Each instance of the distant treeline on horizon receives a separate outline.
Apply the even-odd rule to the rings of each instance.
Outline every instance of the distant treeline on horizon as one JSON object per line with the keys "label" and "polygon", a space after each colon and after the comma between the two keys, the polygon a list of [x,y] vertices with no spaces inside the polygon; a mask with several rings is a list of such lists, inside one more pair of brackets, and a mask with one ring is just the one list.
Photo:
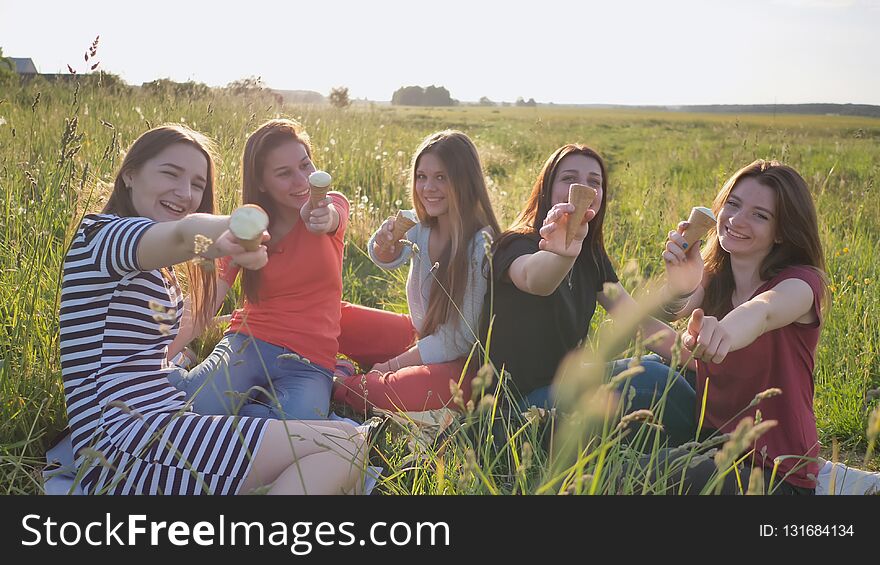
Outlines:
{"label": "distant treeline on horizon", "polygon": [[813,114],[823,115],[828,114],[854,116],[880,117],[880,106],[863,104],[807,103],[809,104],[767,104],[745,105],[701,105],[650,107],[648,108],[664,108],[674,111],[717,113],[758,113]]}

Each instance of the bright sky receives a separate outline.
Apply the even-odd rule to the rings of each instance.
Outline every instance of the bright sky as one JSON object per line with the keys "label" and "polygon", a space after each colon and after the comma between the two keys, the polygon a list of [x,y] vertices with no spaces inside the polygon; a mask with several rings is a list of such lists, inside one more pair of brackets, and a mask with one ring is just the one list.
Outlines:
{"label": "bright sky", "polygon": [[796,103],[821,102],[880,104],[880,0],[604,0],[518,2],[513,0],[302,0],[270,1],[100,0],[70,1],[0,0],[0,46],[6,56],[32,58],[41,72],[66,72],[67,63],[83,73],[87,68],[82,56],[97,34],[100,67],[135,85],[164,76],[178,81],[193,80],[217,86],[251,75],[259,76],[272,88],[314,90],[326,95],[333,86],[348,86],[352,97],[389,101],[394,90],[405,85],[444,85],[457,100],[474,101],[485,95],[497,102],[533,98],[538,102],[631,104]]}

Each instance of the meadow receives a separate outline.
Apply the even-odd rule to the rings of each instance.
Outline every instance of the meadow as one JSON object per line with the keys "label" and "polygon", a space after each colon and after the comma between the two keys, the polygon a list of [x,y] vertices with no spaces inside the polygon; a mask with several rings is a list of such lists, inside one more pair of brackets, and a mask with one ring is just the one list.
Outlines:
{"label": "meadow", "polygon": [[[605,228],[606,246],[624,286],[633,291],[664,272],[660,254],[666,235],[696,205],[709,205],[722,182],[736,169],[758,157],[778,159],[799,169],[810,185],[817,203],[833,298],[817,353],[815,407],[824,454],[870,470],[880,467],[872,446],[879,427],[877,390],[880,385],[880,287],[876,257],[880,241],[880,159],[880,120],[854,117],[774,115],[712,115],[542,107],[486,107],[410,108],[368,104],[345,108],[281,105],[270,95],[233,96],[217,90],[195,97],[106,87],[93,81],[57,85],[36,81],[24,85],[0,86],[0,457],[0,493],[40,493],[40,472],[46,447],[67,424],[58,347],[58,309],[61,268],[67,245],[83,214],[100,210],[108,193],[106,187],[131,142],[146,129],[167,122],[182,122],[216,139],[220,153],[217,203],[227,213],[239,202],[240,158],[246,136],[265,120],[279,115],[300,121],[312,138],[315,165],[333,174],[335,187],[353,203],[344,264],[345,300],[405,312],[405,270],[388,274],[373,266],[364,253],[367,238],[388,214],[409,204],[409,166],[412,153],[424,135],[443,128],[459,128],[476,140],[496,211],[505,227],[523,202],[544,159],[563,142],[583,142],[599,150],[609,165],[609,207]],[[439,443],[415,448],[405,433],[386,435],[387,472],[382,487],[389,493],[450,493],[652,492],[653,486],[626,481],[623,488],[609,486],[625,471],[628,454],[617,421],[564,423],[554,443],[567,436],[569,449],[543,450],[546,414],[536,412],[494,426],[501,386],[449,428]],[[202,356],[219,337],[218,328],[195,344]],[[634,436],[651,450],[652,429],[645,425]],[[601,308],[593,320],[595,337],[607,324]],[[235,307],[236,292],[224,304],[224,313]],[[638,340],[625,346],[631,352],[640,348]]]}

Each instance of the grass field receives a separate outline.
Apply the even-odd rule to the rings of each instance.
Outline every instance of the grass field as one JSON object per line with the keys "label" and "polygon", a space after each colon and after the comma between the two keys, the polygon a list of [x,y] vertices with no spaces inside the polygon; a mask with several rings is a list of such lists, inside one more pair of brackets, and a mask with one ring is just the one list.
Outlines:
{"label": "grass field", "polygon": [[[779,159],[799,170],[811,185],[817,205],[834,300],[819,345],[815,404],[821,440],[826,449],[836,440],[852,464],[877,469],[879,460],[869,452],[868,422],[878,403],[871,391],[880,387],[880,297],[876,256],[880,241],[880,206],[876,203],[880,176],[880,120],[827,116],[746,116],[506,107],[396,108],[370,105],[339,110],[328,107],[278,107],[271,97],[235,98],[219,92],[199,99],[149,95],[141,91],[110,91],[97,85],[54,85],[36,82],[24,86],[0,87],[0,395],[0,493],[37,493],[45,446],[66,423],[58,346],[58,308],[61,266],[68,242],[83,213],[100,209],[106,194],[99,181],[110,181],[127,147],[145,129],[166,122],[182,122],[217,139],[221,153],[218,204],[228,213],[239,199],[240,158],[246,136],[263,120],[280,115],[299,120],[312,137],[315,165],[334,174],[334,186],[353,202],[344,273],[344,295],[349,301],[405,311],[404,273],[384,274],[362,254],[367,237],[387,214],[408,201],[408,165],[413,150],[426,134],[445,128],[461,129],[474,139],[480,151],[496,211],[504,227],[520,207],[544,159],[563,142],[585,142],[599,151],[609,163],[609,206],[605,229],[607,248],[629,290],[662,273],[660,254],[666,233],[695,205],[709,205],[722,182],[736,169],[758,157]],[[601,492],[626,456],[611,426],[579,446],[575,456],[551,461],[536,447],[538,426],[530,423],[508,432],[502,455],[488,448],[486,417],[493,407],[476,409],[465,418],[460,434],[422,459],[407,462],[405,442],[388,437],[392,472],[385,485],[390,493]],[[200,345],[209,349],[217,335],[206,337]],[[604,316],[596,314],[594,326],[602,325]]]}

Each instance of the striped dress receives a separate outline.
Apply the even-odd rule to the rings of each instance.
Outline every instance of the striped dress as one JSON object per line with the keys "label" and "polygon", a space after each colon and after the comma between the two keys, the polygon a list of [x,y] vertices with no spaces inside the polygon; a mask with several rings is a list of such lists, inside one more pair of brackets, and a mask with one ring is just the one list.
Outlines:
{"label": "striped dress", "polygon": [[189,410],[183,395],[165,378],[172,369],[165,360],[166,352],[177,331],[182,310],[182,297],[172,273],[157,270],[140,271],[137,261],[137,248],[141,237],[154,222],[140,217],[123,218],[110,215],[89,215],[83,219],[65,259],[60,308],[60,342],[62,371],[72,443],[84,491],[90,494],[236,494],[250,467],[250,461],[260,445],[267,420],[243,417],[197,415]]}

